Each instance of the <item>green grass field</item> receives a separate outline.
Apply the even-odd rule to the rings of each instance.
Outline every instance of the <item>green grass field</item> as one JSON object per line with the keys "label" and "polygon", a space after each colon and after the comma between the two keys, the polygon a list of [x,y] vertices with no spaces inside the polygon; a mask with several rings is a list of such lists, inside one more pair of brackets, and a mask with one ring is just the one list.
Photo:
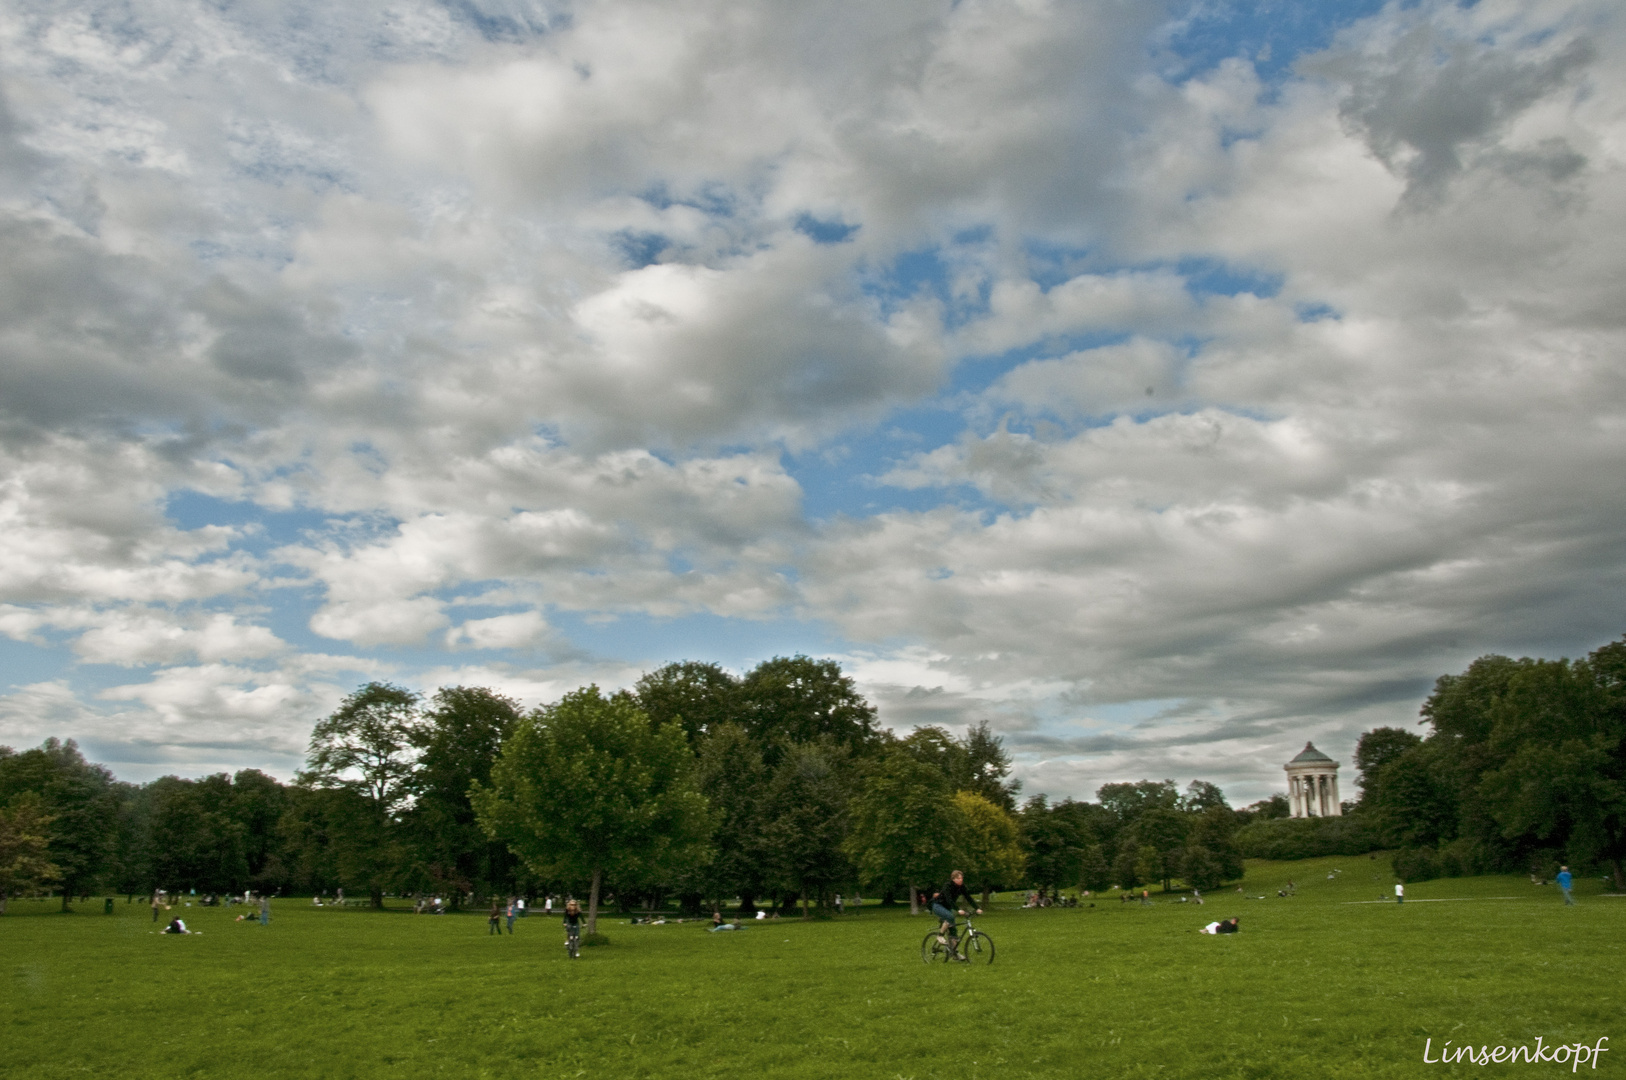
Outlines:
{"label": "green grass field", "polygon": [[[200,936],[160,937],[140,901],[104,916],[100,899],[62,916],[52,903],[15,902],[0,923],[0,1074],[9,1077],[699,1077],[859,1077],[961,1080],[1034,1077],[1407,1077],[1450,1070],[1491,1074],[1568,1072],[1570,1065],[1423,1065],[1424,1044],[1592,1043],[1612,1039],[1594,1075],[1626,1075],[1621,979],[1626,973],[1626,898],[1605,897],[1597,879],[1578,883],[1578,906],[1565,909],[1556,890],[1501,876],[1413,884],[1403,907],[1374,901],[1392,885],[1385,860],[1339,858],[1249,865],[1245,896],[1219,892],[1202,908],[1156,896],[1152,909],[1098,898],[1096,909],[996,910],[979,922],[999,946],[993,967],[923,966],[917,950],[929,920],[869,907],[859,918],[755,924],[736,934],[707,934],[701,924],[629,927],[612,916],[600,924],[613,943],[568,961],[557,920],[525,919],[513,937],[489,938],[483,914],[434,917],[278,902],[269,928],[232,922],[239,909],[181,909]],[[1194,933],[1206,920],[1239,914],[1243,933],[1218,938]],[[1274,894],[1289,877],[1300,887],[1292,900]]]}

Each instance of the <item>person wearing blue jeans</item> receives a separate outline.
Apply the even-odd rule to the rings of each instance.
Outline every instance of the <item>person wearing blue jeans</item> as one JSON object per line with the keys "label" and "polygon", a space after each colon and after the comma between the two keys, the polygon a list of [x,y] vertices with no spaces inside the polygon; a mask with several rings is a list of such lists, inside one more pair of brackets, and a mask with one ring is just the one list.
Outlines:
{"label": "person wearing blue jeans", "polygon": [[[968,903],[972,902],[971,895],[964,885],[963,871],[955,870],[951,874],[949,882],[931,898],[931,910],[941,921],[939,935],[951,951],[955,949],[957,942],[955,931],[956,912],[953,908],[956,898],[963,897]],[[975,912],[980,916],[983,912],[979,907]],[[967,914],[963,909],[957,914]]]}
{"label": "person wearing blue jeans", "polygon": [[1556,882],[1562,891],[1565,904],[1570,906],[1575,904],[1572,894],[1573,881],[1572,876],[1567,866],[1562,866],[1556,878]]}

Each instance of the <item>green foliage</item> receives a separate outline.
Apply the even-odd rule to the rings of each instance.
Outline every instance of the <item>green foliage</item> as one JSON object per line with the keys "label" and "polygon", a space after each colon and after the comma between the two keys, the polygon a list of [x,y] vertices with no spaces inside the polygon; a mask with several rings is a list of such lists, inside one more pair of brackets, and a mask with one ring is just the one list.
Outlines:
{"label": "green foliage", "polygon": [[1254,803],[1237,813],[1242,825],[1259,820],[1271,820],[1290,817],[1291,813],[1291,806],[1286,794],[1276,793],[1268,798]]}
{"label": "green foliage", "polygon": [[715,664],[690,661],[671,663],[642,676],[635,685],[633,695],[636,703],[656,726],[675,722],[682,727],[692,747],[699,751],[707,735],[723,724],[738,722],[740,707],[740,680]]}
{"label": "green foliage", "polygon": [[993,890],[1013,886],[1021,882],[1025,864],[1025,856],[1018,823],[1013,816],[981,794],[969,791],[959,791],[953,797],[953,805],[960,823],[960,832],[952,860],[957,867],[963,870],[968,888],[982,891],[985,899]]}
{"label": "green foliage", "polygon": [[249,877],[246,829],[231,812],[231,780],[223,773],[193,781],[168,776],[155,781],[148,790],[151,803],[149,824],[152,840],[151,874],[153,883],[165,889],[239,890]]}
{"label": "green foliage", "polygon": [[1439,863],[1432,848],[1424,847],[1403,849],[1395,853],[1391,860],[1391,865],[1395,876],[1403,882],[1420,882],[1432,880],[1441,876]]}
{"label": "green foliage", "polygon": [[922,760],[902,746],[894,746],[867,765],[851,816],[852,826],[844,845],[864,884],[886,886],[901,883],[917,885],[947,877],[962,826],[948,778],[933,764]]}
{"label": "green foliage", "polygon": [[693,786],[694,760],[681,727],[674,723],[656,726],[626,698],[605,699],[596,686],[587,686],[527,715],[510,735],[491,771],[490,785],[474,784],[470,797],[479,820],[489,836],[503,840],[536,874],[592,881],[587,931],[595,932],[599,887],[605,874],[636,879],[669,873],[706,857],[710,825],[705,798]]}
{"label": "green foliage", "polygon": [[1113,783],[1104,785],[1097,790],[1097,798],[1101,806],[1112,814],[1119,828],[1126,828],[1133,825],[1144,812],[1154,809],[1174,810],[1180,804],[1180,796],[1174,780],[1157,781],[1142,780],[1134,783]]}
{"label": "green foliage", "polygon": [[416,734],[418,695],[389,683],[371,682],[349,695],[334,714],[316,723],[310,741],[305,776],[312,787],[353,789],[372,803],[380,817],[390,817],[410,794],[411,750]]}
{"label": "green foliage", "polygon": [[1612,870],[1618,889],[1626,889],[1626,648],[1625,638],[1574,662],[1482,656],[1460,675],[1441,677],[1421,711],[1433,731],[1420,743],[1386,728],[1362,739],[1364,806],[1387,843],[1419,851],[1456,852],[1445,860],[1447,872],[1458,865],[1511,867],[1546,857],[1541,853],[1562,849],[1578,865],[1604,864]]}
{"label": "green foliage", "polygon": [[1188,786],[1185,793],[1179,800],[1178,807],[1182,811],[1199,814],[1212,809],[1230,809],[1221,789],[1216,785],[1206,781],[1194,780]]}
{"label": "green foliage", "polygon": [[743,727],[762,746],[768,763],[775,766],[787,747],[828,740],[860,757],[879,749],[881,741],[874,708],[862,696],[834,660],[816,660],[800,655],[793,657],[775,657],[756,666],[741,682],[738,693],[738,718]]}
{"label": "green foliage", "polygon": [[1079,883],[1082,888],[1093,891],[1106,890],[1113,882],[1112,867],[1108,861],[1103,846],[1099,844],[1092,844],[1087,848],[1081,861]]}
{"label": "green foliage", "polygon": [[38,889],[60,878],[58,868],[49,860],[49,828],[53,819],[44,811],[41,796],[28,790],[14,795],[7,805],[0,806],[0,914],[4,914],[7,897]]}
{"label": "green foliage", "polygon": [[1332,817],[1271,819],[1251,822],[1238,830],[1233,839],[1243,857],[1279,860],[1293,860],[1338,855],[1358,855],[1382,849],[1381,837],[1367,816],[1354,814]]}
{"label": "green foliage", "polygon": [[1182,854],[1180,875],[1187,884],[1201,890],[1213,890],[1232,878],[1225,863],[1206,847],[1198,845],[1187,848]]}
{"label": "green foliage", "polygon": [[991,732],[988,721],[980,721],[969,728],[963,742],[965,775],[955,779],[956,789],[974,792],[1010,814],[1016,811],[1016,798],[1022,782],[1009,779],[1012,761],[1009,753],[1004,750],[1002,740]]}
{"label": "green foliage", "polygon": [[460,687],[438,689],[430,706],[412,728],[409,740],[419,752],[408,782],[414,800],[404,822],[412,865],[408,875],[413,886],[451,894],[455,906],[463,892],[512,892],[516,861],[504,845],[491,841],[480,826],[468,793],[474,785],[487,783],[502,746],[522,718],[519,702],[487,689]]}
{"label": "green foliage", "polygon": [[829,739],[815,744],[789,745],[775,770],[766,796],[771,815],[765,830],[771,856],[770,866],[776,883],[781,889],[801,897],[806,918],[811,900],[821,900],[838,882],[850,879],[852,867],[843,846],[848,833],[848,816],[853,784],[845,749]]}
{"label": "green foliage", "polygon": [[740,725],[727,722],[711,726],[701,749],[696,770],[696,784],[709,803],[713,825],[713,859],[702,869],[703,881],[701,891],[709,897],[739,896],[750,902],[768,890],[772,847],[766,827],[768,816],[766,800],[770,775],[760,749]]}
{"label": "green foliage", "polygon": [[0,805],[9,805],[19,794],[30,793],[37,796],[40,811],[51,819],[47,836],[49,860],[56,868],[62,888],[62,908],[67,911],[71,895],[94,888],[113,867],[119,822],[118,798],[111,774],[104,767],[87,762],[72,739],[62,743],[53,737],[36,749],[0,755]]}
{"label": "green foliage", "polygon": [[1139,870],[1140,860],[1138,849],[1131,844],[1122,844],[1112,864],[1111,876],[1115,884],[1122,890],[1132,889],[1144,883],[1146,879]]}
{"label": "green foliage", "polygon": [[1383,767],[1420,743],[1422,737],[1404,729],[1389,727],[1380,727],[1361,735],[1353,757],[1358,770],[1357,784],[1363,793],[1369,791],[1375,783],[1378,774]]}

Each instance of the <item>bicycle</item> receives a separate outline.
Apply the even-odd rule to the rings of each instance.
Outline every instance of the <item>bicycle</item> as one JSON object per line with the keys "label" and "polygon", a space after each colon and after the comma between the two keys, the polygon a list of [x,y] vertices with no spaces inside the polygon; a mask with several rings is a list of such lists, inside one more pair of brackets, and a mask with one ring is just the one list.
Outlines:
{"label": "bicycle", "polygon": [[580,932],[579,927],[567,927],[566,947],[568,956],[573,959],[579,958],[580,938]]}
{"label": "bicycle", "polygon": [[993,962],[995,954],[994,943],[989,935],[975,928],[967,915],[963,933],[946,943],[939,939],[938,931],[934,929],[925,936],[921,948],[922,961],[926,964],[959,960],[963,962],[989,964]]}

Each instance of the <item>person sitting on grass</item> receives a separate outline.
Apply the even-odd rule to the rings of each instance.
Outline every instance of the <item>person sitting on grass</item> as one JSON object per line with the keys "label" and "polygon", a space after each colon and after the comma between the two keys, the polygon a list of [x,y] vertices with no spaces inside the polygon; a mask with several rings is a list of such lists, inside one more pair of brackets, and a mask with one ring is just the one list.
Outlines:
{"label": "person sitting on grass", "polygon": [[[953,905],[956,899],[962,897],[974,906],[973,898],[965,886],[963,871],[955,870],[951,873],[949,882],[932,897],[931,910],[941,921],[939,937],[953,955],[957,945],[957,936],[955,932],[956,915]],[[958,915],[968,914],[964,909],[959,909]],[[976,914],[983,914],[982,909],[976,908]]]}
{"label": "person sitting on grass", "polygon": [[177,916],[171,920],[171,921],[161,933],[168,934],[189,934],[193,932],[188,930],[183,920]]}

